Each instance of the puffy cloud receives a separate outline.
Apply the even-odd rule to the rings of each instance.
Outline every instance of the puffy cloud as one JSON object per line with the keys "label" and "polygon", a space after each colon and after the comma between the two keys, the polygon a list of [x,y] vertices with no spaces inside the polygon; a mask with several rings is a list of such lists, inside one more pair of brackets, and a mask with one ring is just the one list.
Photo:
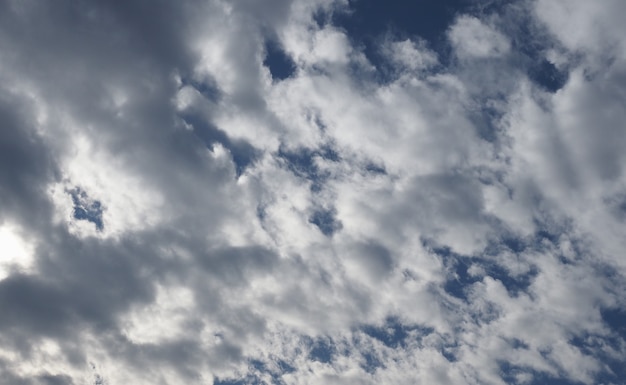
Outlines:
{"label": "puffy cloud", "polygon": [[[405,383],[536,383],[551,378],[584,383],[619,383],[626,351],[623,326],[626,285],[623,253],[626,198],[624,171],[624,65],[619,2],[571,3],[535,1],[464,9],[441,34],[444,44],[386,31],[367,49],[334,18],[354,5],[341,1],[282,1],[260,2],[62,2],[9,1],[0,5],[0,123],[0,372],[7,383],[41,384],[196,383],[230,384]],[[295,66],[285,78],[272,77],[269,43]]]}
{"label": "puffy cloud", "polygon": [[468,16],[461,16],[451,28],[449,33],[451,42],[453,45],[457,54],[462,58],[491,58],[506,55],[510,49],[510,44],[505,36],[484,23],[480,20],[474,17]]}

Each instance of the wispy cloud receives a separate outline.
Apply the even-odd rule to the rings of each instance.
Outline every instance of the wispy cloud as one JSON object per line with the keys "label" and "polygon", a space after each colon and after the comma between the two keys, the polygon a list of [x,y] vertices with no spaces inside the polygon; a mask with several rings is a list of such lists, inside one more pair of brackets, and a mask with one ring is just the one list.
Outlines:
{"label": "wispy cloud", "polygon": [[396,2],[383,12],[367,1],[188,1],[176,2],[69,2],[6,1],[0,5],[0,263],[0,382],[10,384],[408,384],[423,383],[456,384],[621,383],[626,373],[625,295],[626,141],[626,61],[622,1],[516,1],[495,5],[483,0],[422,10],[440,18],[427,29],[405,27],[415,9]]}

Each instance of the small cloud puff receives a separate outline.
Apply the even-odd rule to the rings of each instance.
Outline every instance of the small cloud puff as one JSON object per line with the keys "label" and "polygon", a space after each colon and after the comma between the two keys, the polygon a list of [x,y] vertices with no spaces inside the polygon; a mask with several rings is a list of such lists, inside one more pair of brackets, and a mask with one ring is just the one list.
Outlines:
{"label": "small cloud puff", "polygon": [[449,30],[449,38],[455,50],[456,55],[461,59],[482,58],[482,59],[491,58],[502,57],[509,53],[511,46],[508,38],[480,20],[471,16],[460,16]]}

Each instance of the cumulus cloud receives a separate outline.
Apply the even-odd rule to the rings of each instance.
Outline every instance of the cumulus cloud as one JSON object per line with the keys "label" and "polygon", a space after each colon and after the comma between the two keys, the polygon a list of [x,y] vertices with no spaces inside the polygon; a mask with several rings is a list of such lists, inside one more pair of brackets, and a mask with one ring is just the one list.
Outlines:
{"label": "cumulus cloud", "polygon": [[[625,374],[626,263],[623,257],[626,210],[624,103],[626,58],[621,36],[624,7],[619,1],[581,2],[525,1],[496,5],[480,2],[457,10],[444,29],[424,37],[402,32],[398,25],[365,42],[341,24],[346,17],[360,17],[360,4],[342,1],[185,1],[177,2],[60,2],[8,1],[0,5],[0,269],[0,376],[6,384],[351,384],[355,383],[530,384],[558,380],[564,383],[619,383]],[[278,55],[292,68],[278,77],[272,55]]]}
{"label": "cumulus cloud", "polygon": [[461,57],[490,58],[506,55],[510,49],[510,44],[505,36],[501,34],[475,17],[467,16],[463,16],[456,20],[455,24],[451,28],[449,33],[451,42],[455,48],[455,52]]}

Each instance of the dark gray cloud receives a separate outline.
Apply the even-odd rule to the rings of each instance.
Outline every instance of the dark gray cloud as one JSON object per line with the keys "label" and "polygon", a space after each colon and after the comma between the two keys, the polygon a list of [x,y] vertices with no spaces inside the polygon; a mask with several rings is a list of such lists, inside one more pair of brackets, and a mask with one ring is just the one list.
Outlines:
{"label": "dark gray cloud", "polygon": [[[626,353],[622,327],[626,287],[624,250],[624,87],[626,55],[620,38],[622,6],[610,1],[569,6],[561,1],[516,2],[460,8],[446,17],[439,44],[400,31],[362,40],[337,23],[350,15],[349,1],[279,1],[269,2],[128,1],[64,2],[9,1],[0,3],[0,322],[0,382],[10,384],[148,384],[489,383],[535,383],[543,380],[618,383]],[[281,59],[293,67],[288,76],[277,76],[267,57],[268,42],[280,48]]]}
{"label": "dark gray cloud", "polygon": [[2,127],[0,134],[0,195],[0,201],[3,208],[3,220],[14,219],[23,220],[33,226],[39,222],[49,220],[51,209],[45,197],[46,184],[54,180],[57,166],[45,142],[37,135],[34,119],[25,105],[27,101],[15,100],[9,95],[3,93],[0,97],[0,123]]}

